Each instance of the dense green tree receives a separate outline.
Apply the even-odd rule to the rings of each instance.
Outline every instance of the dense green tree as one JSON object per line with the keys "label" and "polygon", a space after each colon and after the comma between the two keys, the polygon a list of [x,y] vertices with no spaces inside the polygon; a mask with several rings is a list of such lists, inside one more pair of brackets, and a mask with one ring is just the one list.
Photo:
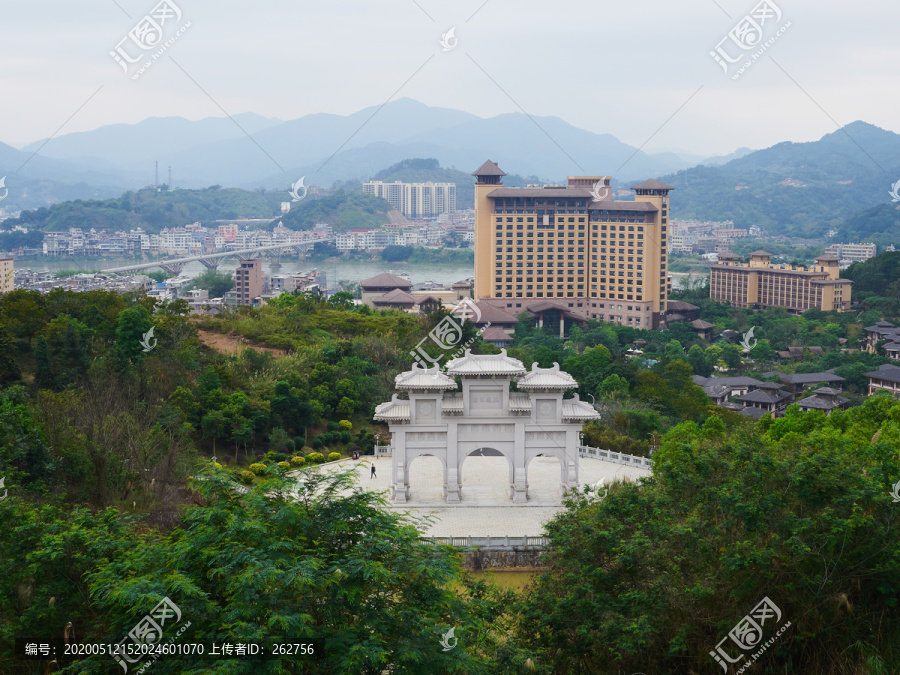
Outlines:
{"label": "dense green tree", "polygon": [[742,352],[741,348],[733,344],[725,344],[722,348],[722,358],[728,368],[732,370],[737,369],[741,366],[741,358]]}
{"label": "dense green tree", "polygon": [[709,377],[713,371],[713,364],[709,361],[705,352],[700,346],[695,344],[688,350],[687,361],[691,367],[695,375],[699,375],[705,377]]}
{"label": "dense green tree", "polygon": [[766,339],[760,339],[756,345],[750,350],[749,355],[755,362],[762,363],[769,363],[775,358],[776,354],[775,350],[770,345],[769,341]]}
{"label": "dense green tree", "polygon": [[20,369],[16,357],[16,346],[14,341],[4,323],[0,322],[0,384],[10,382],[16,380],[20,377]]}
{"label": "dense green tree", "polygon": [[50,350],[45,336],[39,336],[36,342],[34,350],[35,366],[35,383],[38,387],[45,388],[54,388],[56,379],[55,372],[51,360]]}
{"label": "dense green tree", "polygon": [[[92,602],[109,622],[111,634],[126,635],[130,628],[165,596],[178,605],[183,622],[191,621],[183,640],[208,644],[221,640],[269,642],[287,637],[295,641],[314,637],[319,643],[311,658],[284,657],[267,661],[265,667],[286,673],[372,673],[503,672],[511,663],[523,664],[524,658],[512,644],[495,655],[507,619],[496,601],[485,586],[459,583],[459,561],[453,549],[420,541],[419,532],[368,492],[349,489],[350,476],[309,473],[299,483],[270,476],[269,482],[236,500],[232,481],[221,471],[197,484],[208,505],[187,510],[185,527],[168,536],[150,539],[104,564],[89,575]],[[222,661],[200,658],[191,667],[205,673],[250,672],[257,664]],[[152,668],[161,673],[183,673],[183,660],[160,658]],[[457,647],[451,651],[441,649],[440,636],[454,627]],[[89,660],[103,666],[108,657]]]}
{"label": "dense green tree", "polygon": [[202,432],[205,437],[213,439],[213,452],[216,453],[216,440],[226,438],[228,433],[228,420],[224,413],[220,410],[214,410],[205,414],[202,419],[201,424]]}
{"label": "dense green tree", "polygon": [[149,313],[145,307],[138,305],[124,310],[119,314],[118,325],[116,332],[116,348],[121,357],[127,361],[131,361],[140,358],[145,352],[145,344],[152,346],[155,340],[147,335],[153,326]]}
{"label": "dense green tree", "polygon": [[606,398],[617,399],[627,396],[629,391],[629,382],[620,376],[615,374],[611,374],[604,379],[601,384],[599,390],[600,395]]}
{"label": "dense green tree", "polygon": [[0,296],[0,307],[3,318],[9,330],[15,337],[31,341],[41,328],[46,320],[46,312],[44,308],[45,301],[38,292],[21,289],[17,289]]}
{"label": "dense green tree", "polygon": [[233,290],[235,284],[233,276],[230,272],[219,272],[213,269],[208,269],[193,279],[193,288],[208,291],[210,298],[217,298],[222,297],[229,291]]}
{"label": "dense green tree", "polygon": [[[654,456],[653,478],[613,486],[602,502],[580,495],[567,501],[567,510],[546,527],[553,543],[543,573],[520,607],[519,636],[553,672],[721,672],[709,654],[735,624],[766,596],[780,608],[782,620],[765,626],[764,641],[774,636],[777,626],[792,625],[755,663],[764,671],[837,673],[860,671],[890,672],[900,667],[900,618],[894,610],[900,599],[897,571],[900,545],[890,487],[900,474],[900,460],[891,437],[900,440],[900,406],[889,396],[875,396],[860,407],[830,417],[791,410],[786,418],[761,423],[765,436],[748,429],[726,436],[722,419],[709,416],[702,431],[690,421],[668,432]],[[736,658],[741,653],[729,639],[725,649]]]}

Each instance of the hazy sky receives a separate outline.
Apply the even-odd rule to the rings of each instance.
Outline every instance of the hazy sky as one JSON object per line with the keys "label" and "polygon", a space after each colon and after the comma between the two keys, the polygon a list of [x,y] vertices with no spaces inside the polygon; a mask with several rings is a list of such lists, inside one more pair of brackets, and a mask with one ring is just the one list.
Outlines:
{"label": "hazy sky", "polygon": [[[405,95],[431,105],[455,108],[485,117],[521,109],[533,115],[552,115],[595,132],[612,134],[627,143],[649,150],[679,148],[702,154],[726,153],[742,146],[760,148],[785,140],[812,141],[858,118],[900,133],[900,4],[894,0],[841,3],[776,0],[781,18],[769,10],[765,33],[791,23],[766,53],[735,81],[708,54],[756,5],[755,0],[592,0],[464,0],[456,2],[400,0],[323,2],[272,0],[253,3],[230,0],[176,0],[190,26],[159,62],[133,82],[108,54],[157,0],[33,0],[3,4],[0,28],[0,141],[19,146],[55,133],[89,130],[110,123],[133,123],[151,116],[179,116],[195,119],[250,111],[287,120],[318,112],[346,114]],[[458,45],[442,52],[440,36],[455,25]],[[722,48],[736,57],[738,48],[730,41]]]}

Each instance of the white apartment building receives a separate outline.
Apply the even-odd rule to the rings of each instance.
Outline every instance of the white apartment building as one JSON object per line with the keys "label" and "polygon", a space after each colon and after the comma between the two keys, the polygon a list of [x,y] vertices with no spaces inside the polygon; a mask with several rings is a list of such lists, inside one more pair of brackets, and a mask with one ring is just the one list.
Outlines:
{"label": "white apartment building", "polygon": [[407,217],[435,217],[441,214],[456,211],[456,185],[452,183],[405,183],[398,181],[387,183],[380,181],[370,181],[363,184],[364,193],[383,198]]}
{"label": "white apartment building", "polygon": [[837,243],[829,246],[825,251],[825,255],[830,255],[837,256],[841,261],[858,262],[862,262],[875,256],[877,252],[876,244],[872,243]]}

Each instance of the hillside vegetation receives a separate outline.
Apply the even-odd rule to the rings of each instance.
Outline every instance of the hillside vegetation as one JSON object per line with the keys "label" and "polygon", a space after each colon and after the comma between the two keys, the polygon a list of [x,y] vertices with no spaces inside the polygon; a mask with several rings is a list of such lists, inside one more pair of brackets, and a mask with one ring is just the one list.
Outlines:
{"label": "hillside vegetation", "polygon": [[199,190],[158,190],[151,188],[126,192],[120,198],[104,200],[76,200],[21,213],[19,218],[3,221],[4,230],[18,225],[41,231],[64,231],[71,228],[106,230],[128,230],[139,227],[151,233],[156,233],[165,228],[180,227],[193,222],[209,223],[215,220],[250,218],[274,218],[280,213],[280,203],[288,197],[284,193],[251,192],[234,188],[213,186]]}
{"label": "hillside vegetation", "polygon": [[815,142],[805,143],[781,143],[720,166],[698,166],[659,179],[675,187],[672,200],[673,213],[679,218],[693,218],[715,220],[733,220],[736,227],[763,226],[772,234],[812,238],[824,236],[829,229],[838,229],[851,239],[869,235],[868,216],[853,217],[863,211],[888,201],[891,183],[900,177],[900,135],[860,122],[856,122]]}

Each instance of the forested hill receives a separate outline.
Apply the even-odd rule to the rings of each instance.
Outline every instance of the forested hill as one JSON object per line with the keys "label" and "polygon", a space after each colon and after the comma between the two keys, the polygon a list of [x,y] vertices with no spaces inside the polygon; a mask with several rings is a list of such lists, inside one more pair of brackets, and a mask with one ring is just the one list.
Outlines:
{"label": "forested hill", "polygon": [[863,241],[877,243],[879,250],[891,243],[900,248],[900,205],[892,203],[887,203],[866,210],[853,216],[842,226],[838,228],[837,240],[848,242]]}
{"label": "forested hill", "polygon": [[18,219],[8,219],[3,222],[3,228],[9,230],[20,224],[30,230],[49,231],[63,231],[73,227],[85,230],[128,230],[138,227],[155,234],[164,228],[180,227],[193,222],[209,223],[215,220],[247,218],[274,218],[280,214],[280,203],[289,199],[288,193],[253,191],[214,186],[199,190],[158,190],[151,188],[127,192],[118,198],[105,200],[78,200],[60,203],[32,211],[23,211]]}
{"label": "forested hill", "polygon": [[773,233],[810,238],[824,236],[830,228],[841,229],[854,214],[890,201],[889,192],[892,183],[900,177],[900,135],[863,122],[855,122],[815,142],[803,143],[785,142],[732,161],[723,166],[698,166],[659,179],[676,188],[671,202],[674,217],[734,221],[737,227],[761,225]]}
{"label": "forested hill", "polygon": [[853,293],[856,295],[861,292],[873,293],[885,297],[896,298],[900,297],[900,251],[882,253],[866,261],[853,264],[841,273],[841,277],[854,281]]}

